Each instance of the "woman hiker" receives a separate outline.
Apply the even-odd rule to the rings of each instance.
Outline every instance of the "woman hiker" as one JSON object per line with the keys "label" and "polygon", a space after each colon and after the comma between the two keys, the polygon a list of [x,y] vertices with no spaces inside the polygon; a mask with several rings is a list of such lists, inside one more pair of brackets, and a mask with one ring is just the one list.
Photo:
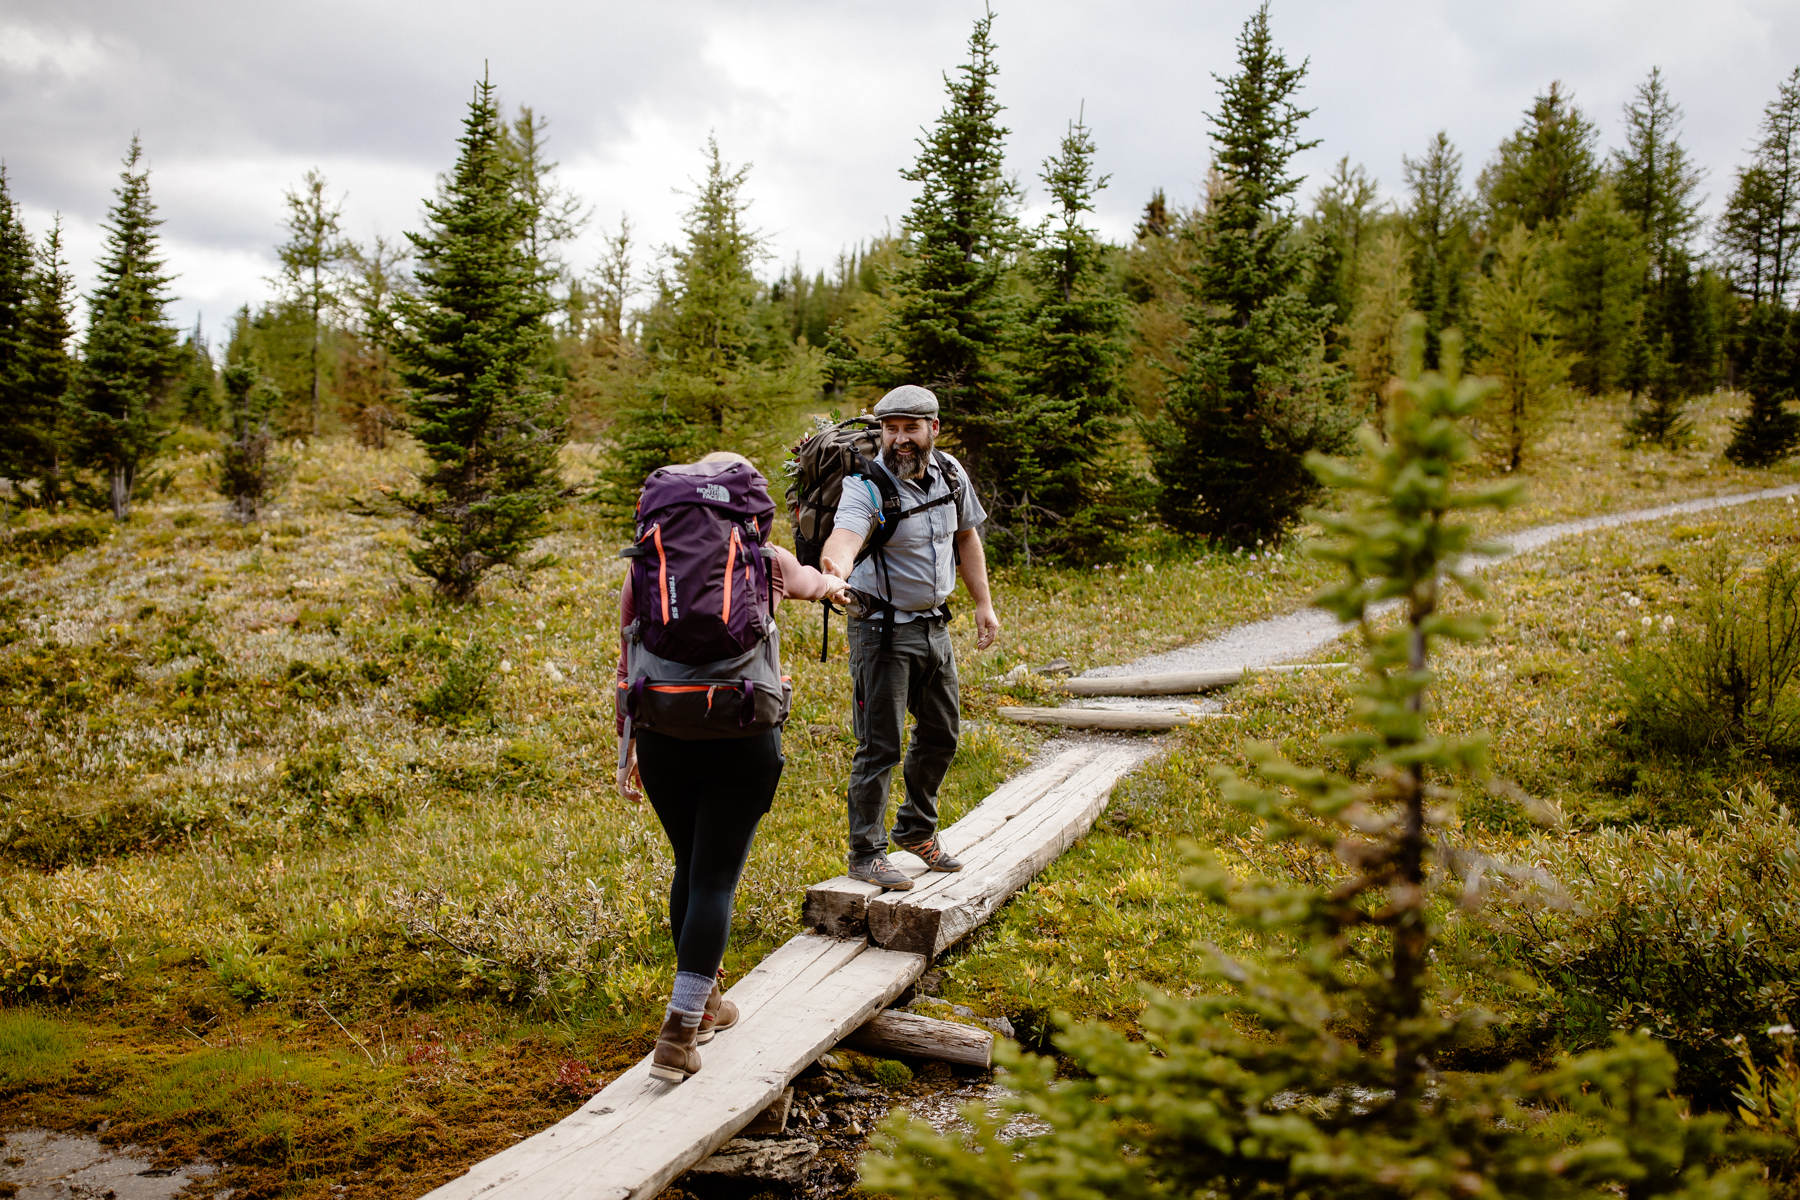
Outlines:
{"label": "woman hiker", "polygon": [[[782,770],[781,725],[788,708],[772,611],[781,600],[845,599],[843,579],[805,566],[780,546],[764,546],[774,513],[763,476],[741,455],[718,451],[694,463],[652,472],[638,505],[638,543],[626,553],[638,558],[622,590],[618,676],[619,792],[634,803],[647,797],[669,840],[675,864],[668,913],[677,956],[674,986],[652,1056],[651,1075],[677,1084],[701,1069],[699,1046],[738,1021],[737,1007],[724,997],[720,980],[736,890],[761,816],[770,808]],[[725,593],[710,603],[714,628],[697,635],[682,627],[701,621],[710,604],[696,579],[710,540],[723,537]],[[704,647],[719,645],[717,626],[731,623],[734,580],[742,580],[734,629],[751,647],[734,658]],[[715,686],[721,677],[742,682],[732,687]]]}

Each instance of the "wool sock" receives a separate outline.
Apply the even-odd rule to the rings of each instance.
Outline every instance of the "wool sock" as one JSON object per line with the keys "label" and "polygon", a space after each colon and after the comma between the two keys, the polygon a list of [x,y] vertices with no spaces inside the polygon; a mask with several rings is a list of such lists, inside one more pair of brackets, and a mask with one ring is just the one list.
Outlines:
{"label": "wool sock", "polygon": [[701,1023],[706,1003],[714,985],[714,977],[691,972],[677,971],[671,997],[666,1012],[680,1014],[682,1024],[687,1027],[696,1027]]}

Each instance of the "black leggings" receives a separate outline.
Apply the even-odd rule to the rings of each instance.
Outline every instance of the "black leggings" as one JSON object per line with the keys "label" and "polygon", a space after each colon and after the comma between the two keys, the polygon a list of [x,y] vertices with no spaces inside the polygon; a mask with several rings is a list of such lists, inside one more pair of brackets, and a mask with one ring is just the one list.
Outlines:
{"label": "black leggings", "polygon": [[676,864],[669,895],[669,913],[678,971],[712,976],[720,965],[729,936],[735,892],[761,816],[770,808],[784,763],[779,729],[747,738],[686,740],[646,731],[636,734],[639,771],[647,796],[669,839]]}

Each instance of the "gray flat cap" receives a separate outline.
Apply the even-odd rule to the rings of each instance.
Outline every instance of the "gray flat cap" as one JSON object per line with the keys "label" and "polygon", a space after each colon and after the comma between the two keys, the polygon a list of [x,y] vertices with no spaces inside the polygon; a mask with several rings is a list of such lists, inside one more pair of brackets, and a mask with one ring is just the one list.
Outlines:
{"label": "gray flat cap", "polygon": [[903,416],[936,419],[940,413],[937,397],[929,389],[916,385],[902,385],[886,393],[871,411],[876,418],[895,417]]}

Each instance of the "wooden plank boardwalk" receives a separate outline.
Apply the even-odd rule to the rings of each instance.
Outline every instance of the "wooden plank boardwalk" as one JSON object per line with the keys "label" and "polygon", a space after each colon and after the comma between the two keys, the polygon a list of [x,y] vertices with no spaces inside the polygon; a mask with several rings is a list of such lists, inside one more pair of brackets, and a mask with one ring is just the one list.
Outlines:
{"label": "wooden plank boardwalk", "polygon": [[793,1077],[887,1005],[920,976],[926,964],[922,956],[883,950],[864,941],[801,933],[750,971],[729,993],[742,1012],[739,1026],[716,1037],[703,1048],[705,1069],[678,1085],[652,1079],[646,1056],[568,1118],[477,1165],[465,1175],[431,1192],[426,1200],[460,1200],[471,1197],[589,1198],[607,1200],[654,1196],[682,1172],[705,1158],[773,1102]]}
{"label": "wooden plank boardwalk", "polygon": [[910,892],[889,892],[842,877],[809,888],[805,911],[808,928],[747,973],[728,993],[741,1010],[740,1024],[703,1047],[704,1070],[679,1085],[652,1080],[647,1058],[625,1072],[569,1117],[476,1165],[469,1172],[429,1193],[425,1200],[573,1200],[647,1200],[717,1149],[770,1105],[796,1075],[875,1016],[917,980],[933,957],[975,928],[1092,825],[1118,779],[1158,749],[1154,742],[1094,740],[1074,743],[1041,765],[1006,782],[961,820],[940,832],[943,843],[966,862],[960,873],[928,875],[917,857],[896,851],[892,861],[919,879]]}

